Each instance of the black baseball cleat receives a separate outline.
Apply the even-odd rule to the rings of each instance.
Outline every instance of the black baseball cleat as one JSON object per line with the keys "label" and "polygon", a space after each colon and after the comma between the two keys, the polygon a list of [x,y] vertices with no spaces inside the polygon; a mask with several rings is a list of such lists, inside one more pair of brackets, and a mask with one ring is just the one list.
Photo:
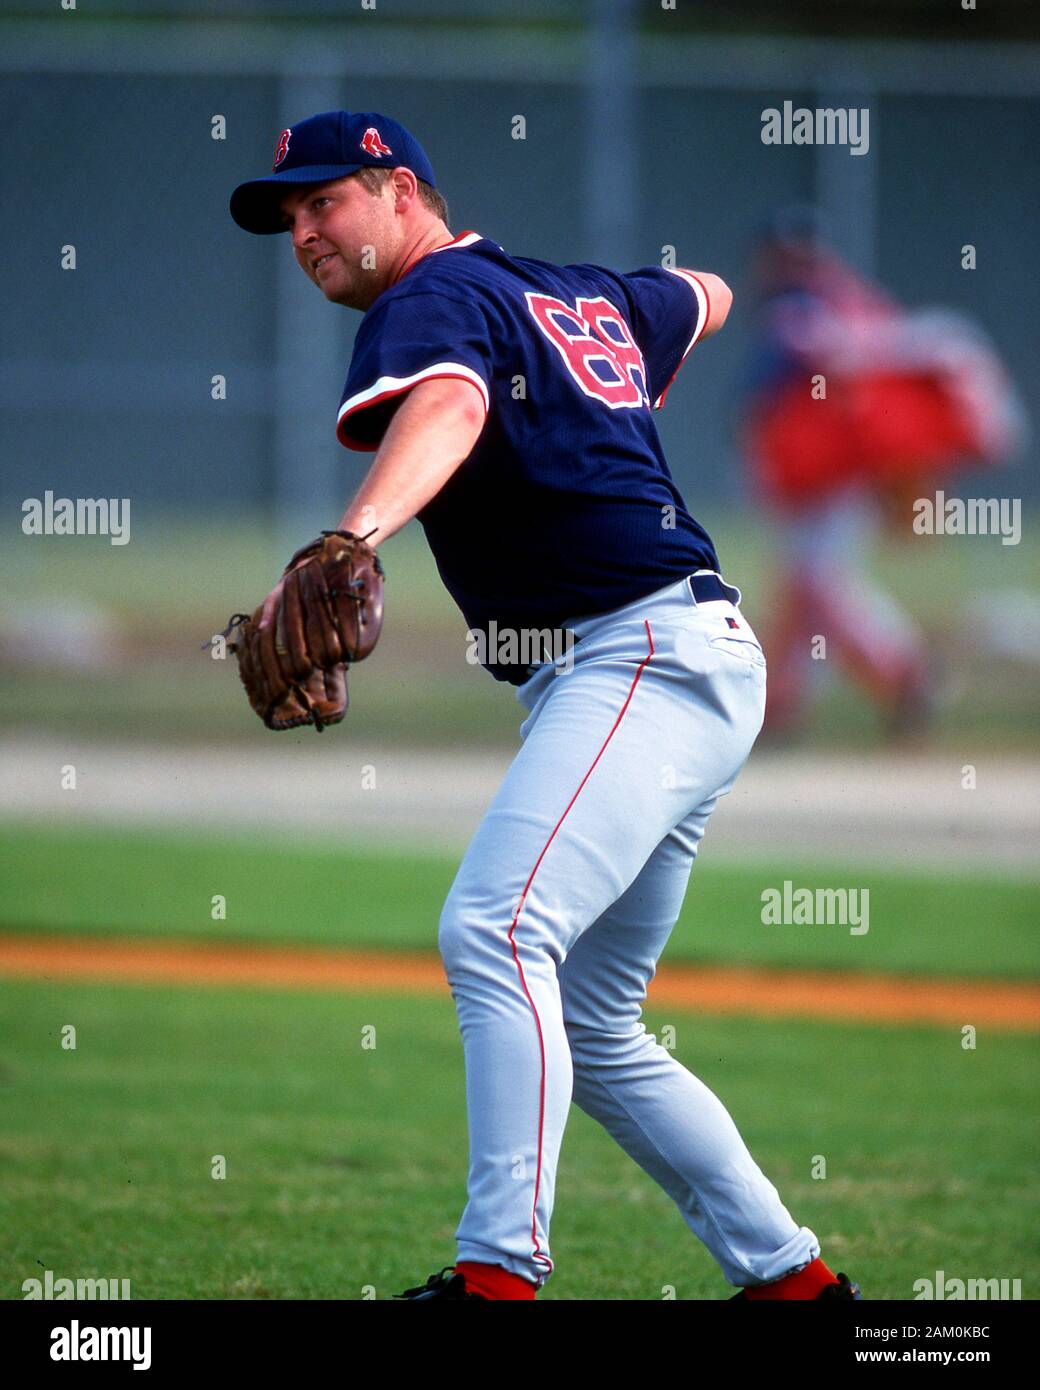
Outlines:
{"label": "black baseball cleat", "polygon": [[[862,1295],[859,1285],[849,1279],[847,1275],[839,1272],[836,1276],[836,1282],[825,1286],[817,1296],[817,1300],[862,1300]],[[748,1299],[745,1291],[743,1290],[730,1298],[729,1301],[761,1301]]]}
{"label": "black baseball cleat", "polygon": [[836,1274],[837,1283],[826,1286],[818,1297],[822,1299],[855,1300],[862,1300],[861,1287],[855,1282],[850,1280],[848,1276],[840,1272]]}
{"label": "black baseball cleat", "polygon": [[[443,1269],[438,1273],[431,1274],[425,1284],[392,1296],[396,1298],[416,1300],[443,1299],[488,1301],[481,1295],[466,1291],[464,1277],[450,1266]],[[445,1278],[446,1272],[451,1277]]]}

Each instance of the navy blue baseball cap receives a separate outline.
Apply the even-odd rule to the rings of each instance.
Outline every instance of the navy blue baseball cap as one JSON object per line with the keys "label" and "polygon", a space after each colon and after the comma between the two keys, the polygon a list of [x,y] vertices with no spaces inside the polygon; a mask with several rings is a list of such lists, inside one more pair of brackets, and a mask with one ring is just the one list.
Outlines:
{"label": "navy blue baseball cap", "polygon": [[401,124],[376,112],[331,111],[316,115],[283,130],[276,145],[272,174],[239,185],[229,199],[232,218],[248,232],[270,234],[287,230],[282,221],[280,202],[288,185],[318,184],[350,175],[365,167],[408,167],[418,178],[435,187],[433,168],[419,143]]}

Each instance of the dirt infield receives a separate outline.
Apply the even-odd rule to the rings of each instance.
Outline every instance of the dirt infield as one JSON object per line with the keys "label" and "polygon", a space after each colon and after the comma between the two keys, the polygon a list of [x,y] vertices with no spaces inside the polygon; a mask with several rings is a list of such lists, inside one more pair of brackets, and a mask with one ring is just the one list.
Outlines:
{"label": "dirt infield", "polygon": [[[162,941],[98,938],[0,935],[0,976],[54,980],[230,986],[354,992],[447,993],[447,986],[439,958],[433,955]],[[783,1016],[834,1021],[958,1027],[966,1025],[1012,1031],[1040,1030],[1040,986],[1022,983],[827,972],[804,972],[674,965],[660,968],[647,998],[650,1005],[720,1015]]]}
{"label": "dirt infield", "polygon": [[[309,843],[373,842],[461,852],[481,820],[509,764],[511,752],[390,746],[356,740],[324,746],[316,739],[241,747],[169,747],[96,740],[17,736],[0,737],[0,817],[70,824],[180,827],[306,838]],[[1040,763],[1030,757],[979,753],[977,790],[961,789],[962,759],[947,754],[852,750],[846,754],[757,752],[713,817],[705,845],[714,859],[841,857],[846,862],[882,863],[901,870],[1040,872]],[[73,763],[79,776],[74,796],[62,788],[55,769]],[[366,781],[365,768],[378,773],[376,786]]]}

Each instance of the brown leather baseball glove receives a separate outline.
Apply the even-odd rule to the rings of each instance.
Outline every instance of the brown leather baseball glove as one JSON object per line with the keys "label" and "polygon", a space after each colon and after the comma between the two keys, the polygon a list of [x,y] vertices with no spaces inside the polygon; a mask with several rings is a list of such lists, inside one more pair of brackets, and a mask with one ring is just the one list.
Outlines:
{"label": "brown leather baseball glove", "polygon": [[365,658],[374,648],[382,627],[384,572],[377,554],[363,539],[344,531],[323,531],[321,537],[296,552],[285,569],[272,621],[263,631],[259,626],[263,604],[252,615],[234,614],[224,635],[235,634],[228,646],[236,654],[240,676],[251,705],[267,727],[278,731],[312,724],[317,731],[342,720],[348,707],[347,667]]}

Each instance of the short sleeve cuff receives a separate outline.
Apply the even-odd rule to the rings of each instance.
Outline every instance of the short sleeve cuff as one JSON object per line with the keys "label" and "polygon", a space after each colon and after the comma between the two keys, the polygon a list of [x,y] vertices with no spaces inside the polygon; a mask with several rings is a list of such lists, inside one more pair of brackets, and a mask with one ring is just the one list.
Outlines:
{"label": "short sleeve cuff", "polygon": [[367,388],[352,395],[341,406],[338,414],[336,432],[339,442],[349,449],[370,452],[378,448],[378,440],[366,439],[362,423],[371,411],[376,411],[386,403],[408,391],[422,381],[440,378],[454,378],[470,382],[480,392],[486,416],[491,404],[487,382],[472,368],[458,362],[439,362],[405,377],[382,376]]}
{"label": "short sleeve cuff", "polygon": [[696,305],[696,315],[694,332],[672,377],[654,403],[654,409],[659,410],[663,405],[666,395],[685,360],[702,335],[707,325],[711,310],[710,299],[706,288],[698,276],[689,271],[680,268],[664,267],[670,273],[684,280],[690,287],[693,292]]}

